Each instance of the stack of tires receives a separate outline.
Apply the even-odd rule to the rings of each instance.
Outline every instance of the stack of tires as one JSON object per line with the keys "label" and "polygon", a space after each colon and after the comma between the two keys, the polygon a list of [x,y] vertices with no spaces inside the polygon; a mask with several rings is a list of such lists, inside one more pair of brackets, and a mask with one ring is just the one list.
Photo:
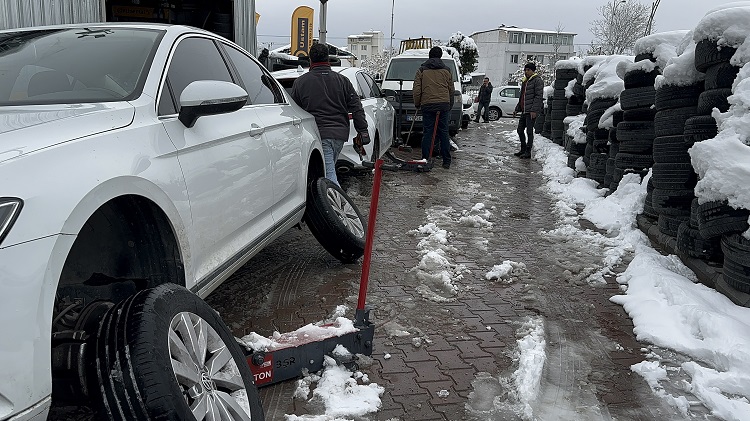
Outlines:
{"label": "stack of tires", "polygon": [[703,90],[703,81],[687,86],[663,85],[656,92],[656,106],[657,112],[654,123],[656,130],[657,139],[654,144],[654,158],[656,162],[653,169],[652,178],[655,189],[653,193],[653,206],[658,214],[659,229],[664,234],[676,237],[680,226],[684,222],[689,222],[691,205],[694,197],[694,188],[698,178],[693,170],[684,140],[684,126],[687,119],[696,115],[697,109],[698,97]]}
{"label": "stack of tires", "polygon": [[608,130],[608,146],[609,144],[608,156],[605,167],[604,187],[609,189],[610,193],[614,191],[612,188],[617,153],[619,153],[619,141],[617,137],[617,125],[623,121],[624,112],[620,110],[615,112],[613,115],[613,127]]}
{"label": "stack of tires", "polygon": [[568,100],[565,94],[565,88],[571,80],[576,79],[578,72],[577,68],[558,68],[555,72],[556,79],[553,84],[554,87],[551,116],[551,127],[552,141],[560,145],[563,145],[563,135],[565,130],[563,121],[567,115]]}
{"label": "stack of tires", "polygon": [[[694,228],[680,226],[678,246],[681,251],[691,256],[713,261],[723,261],[723,276],[728,285],[741,292],[750,293],[750,242],[740,234],[748,229],[749,210],[743,209],[736,209],[723,202],[710,201],[693,207],[691,217],[696,223]],[[697,102],[697,115],[687,120],[685,124],[684,140],[687,148],[698,142],[715,137],[718,131],[715,120],[710,115],[714,107],[725,113],[729,107],[727,97],[732,94],[731,87],[740,69],[728,62],[737,50],[726,45],[719,49],[715,40],[702,40],[696,45],[695,64],[697,70],[705,73],[705,89],[700,95]]]}
{"label": "stack of tires", "polygon": [[615,168],[613,174],[613,180],[610,186],[611,190],[616,190],[622,177],[628,173],[638,173],[644,176],[653,164],[652,150],[654,137],[654,109],[655,97],[654,80],[658,74],[657,70],[649,72],[640,69],[626,72],[624,79],[624,89],[620,95],[620,102],[623,112],[623,121],[617,125],[617,138],[619,142],[619,149],[615,159]]}
{"label": "stack of tires", "polygon": [[216,34],[231,40],[233,39],[233,23],[232,14],[230,13],[213,12],[211,15],[211,25],[210,25],[212,32],[216,33]]}
{"label": "stack of tires", "polygon": [[601,118],[608,109],[617,103],[617,99],[613,98],[596,98],[589,105],[585,121],[587,141],[584,156],[584,162],[587,168],[586,173],[587,178],[597,181],[600,185],[604,185],[606,173],[606,166],[609,155],[609,129],[598,128]]}
{"label": "stack of tires", "polygon": [[551,127],[552,123],[551,116],[551,112],[553,100],[552,92],[550,92],[550,95],[546,97],[545,116],[544,121],[542,129],[541,135],[548,139],[552,139]]}

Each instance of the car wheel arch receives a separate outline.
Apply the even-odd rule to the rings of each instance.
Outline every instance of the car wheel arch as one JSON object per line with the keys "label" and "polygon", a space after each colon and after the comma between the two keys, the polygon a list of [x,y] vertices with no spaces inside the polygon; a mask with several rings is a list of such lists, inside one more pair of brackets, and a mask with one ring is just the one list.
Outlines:
{"label": "car wheel arch", "polygon": [[172,221],[156,203],[143,196],[131,194],[115,197],[103,203],[83,223],[67,252],[56,289],[61,296],[71,295],[75,298],[111,300],[115,302],[132,292],[166,283],[174,283],[186,287],[185,254],[186,244],[179,240]]}

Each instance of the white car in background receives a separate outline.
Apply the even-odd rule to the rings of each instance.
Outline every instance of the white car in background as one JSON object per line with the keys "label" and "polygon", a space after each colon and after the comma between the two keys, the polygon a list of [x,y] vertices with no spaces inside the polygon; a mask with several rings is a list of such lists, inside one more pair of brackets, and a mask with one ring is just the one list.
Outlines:
{"label": "white car in background", "polygon": [[[488,109],[488,119],[491,121],[495,121],[504,116],[508,117],[512,116],[519,100],[521,87],[517,85],[505,85],[507,86],[494,87],[491,96],[490,103]],[[476,114],[478,104],[475,103],[473,109]]]}
{"label": "white car in background", "polygon": [[[350,136],[339,157],[336,165],[339,172],[345,172],[351,169],[364,169],[363,162],[368,160],[372,162],[381,157],[391,147],[393,140],[394,109],[385,98],[380,89],[371,76],[361,68],[349,67],[335,67],[331,69],[348,78],[359,95],[365,112],[371,142],[364,146],[367,156],[360,157],[354,149],[352,140],[357,134],[352,121],[350,125]],[[272,76],[278,80],[285,89],[290,93],[294,82],[297,78],[310,69],[300,67],[296,69],[290,69],[271,72]]]}
{"label": "white car in background", "polygon": [[279,235],[304,221],[325,249],[346,263],[356,260],[364,250],[364,220],[341,188],[325,178],[321,144],[314,118],[291,101],[287,93],[254,58],[235,44],[208,31],[182,26],[122,23],[103,23],[0,30],[0,299],[0,419],[16,421],[46,420],[54,394],[55,402],[92,403],[101,420],[181,419],[263,420],[264,414],[247,360],[228,327],[202,299]]}

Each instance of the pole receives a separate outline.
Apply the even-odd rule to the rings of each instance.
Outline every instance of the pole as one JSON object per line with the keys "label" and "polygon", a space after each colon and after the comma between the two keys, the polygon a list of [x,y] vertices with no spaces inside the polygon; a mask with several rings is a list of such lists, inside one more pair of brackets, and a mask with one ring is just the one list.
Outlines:
{"label": "pole", "polygon": [[660,2],[660,0],[655,0],[652,4],[652,8],[650,16],[645,29],[644,36],[646,36],[650,35],[652,30],[653,20],[655,16],[656,11]]}
{"label": "pole", "polygon": [[320,23],[320,30],[319,41],[322,45],[326,43],[326,37],[327,31],[326,27],[327,11],[327,0],[321,0]]}
{"label": "pole", "polygon": [[249,31],[248,35],[249,41],[247,50],[254,56],[258,56],[257,47],[257,28],[255,16],[256,16],[256,7],[255,0],[250,0],[250,4],[249,17],[250,21],[248,27],[249,27]]}
{"label": "pole", "polygon": [[393,48],[394,28],[394,16],[395,4],[395,0],[392,0],[392,14],[390,32],[390,44],[389,57],[392,56],[393,52]]}
{"label": "pole", "polygon": [[365,307],[367,291],[369,281],[370,265],[371,261],[375,227],[382,175],[382,171],[383,159],[377,159],[374,166],[375,173],[374,176],[370,207],[368,219],[367,232],[365,240],[365,246],[364,255],[357,306],[355,316],[355,327],[362,326],[367,319],[368,310]]}

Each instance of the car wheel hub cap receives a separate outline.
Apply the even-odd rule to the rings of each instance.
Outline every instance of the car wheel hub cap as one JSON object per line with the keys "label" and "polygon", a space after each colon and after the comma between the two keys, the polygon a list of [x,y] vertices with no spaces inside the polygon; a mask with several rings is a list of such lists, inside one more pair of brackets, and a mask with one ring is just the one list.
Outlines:
{"label": "car wheel hub cap", "polygon": [[201,317],[189,312],[183,312],[176,315],[171,321],[168,342],[173,373],[185,400],[196,420],[250,420],[250,411],[246,390],[238,366],[220,335]]}
{"label": "car wheel hub cap", "polygon": [[364,227],[357,213],[351,204],[341,193],[334,189],[328,188],[327,195],[329,202],[332,206],[334,211],[340,220],[342,221],[349,231],[353,233],[357,238],[364,238]]}

